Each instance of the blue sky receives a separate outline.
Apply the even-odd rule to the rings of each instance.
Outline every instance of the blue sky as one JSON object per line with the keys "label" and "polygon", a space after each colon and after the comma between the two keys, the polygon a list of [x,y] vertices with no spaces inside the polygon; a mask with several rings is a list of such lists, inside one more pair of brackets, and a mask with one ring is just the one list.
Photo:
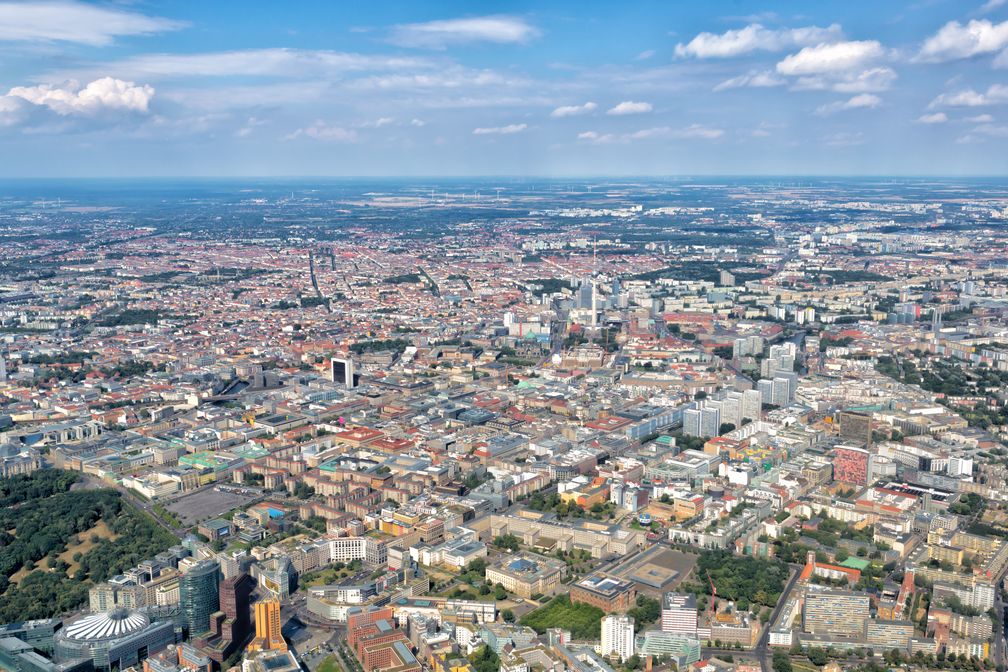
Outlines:
{"label": "blue sky", "polygon": [[879,174],[1004,175],[1008,169],[1008,0],[952,0],[808,2],[414,2],[14,2],[0,2],[0,176],[488,175]]}

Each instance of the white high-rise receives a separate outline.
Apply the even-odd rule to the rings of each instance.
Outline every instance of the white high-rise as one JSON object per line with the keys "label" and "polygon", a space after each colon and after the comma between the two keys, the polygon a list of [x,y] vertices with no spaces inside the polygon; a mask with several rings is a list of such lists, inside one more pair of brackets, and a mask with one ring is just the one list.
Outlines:
{"label": "white high-rise", "polygon": [[601,652],[603,656],[614,654],[618,655],[623,662],[634,655],[634,618],[629,616],[611,614],[602,619],[601,626]]}

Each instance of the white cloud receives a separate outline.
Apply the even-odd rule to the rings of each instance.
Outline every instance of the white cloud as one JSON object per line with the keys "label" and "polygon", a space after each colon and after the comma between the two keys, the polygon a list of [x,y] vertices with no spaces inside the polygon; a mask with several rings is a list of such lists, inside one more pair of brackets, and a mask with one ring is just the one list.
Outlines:
{"label": "white cloud", "polygon": [[155,93],[154,88],[148,85],[137,86],[132,82],[105,77],[91,82],[82,88],[77,82],[70,81],[60,86],[40,85],[29,87],[14,87],[9,91],[8,96],[20,98],[34,105],[47,107],[60,115],[94,114],[103,110],[120,110],[146,113],[149,108],[149,104]]}
{"label": "white cloud", "polygon": [[995,84],[990,86],[986,92],[978,92],[972,89],[967,89],[953,93],[939,94],[929,105],[930,109],[941,106],[962,107],[974,107],[998,104],[1008,103],[1008,85]]}
{"label": "white cloud", "polygon": [[299,129],[286,136],[286,140],[293,140],[302,137],[306,137],[320,141],[352,143],[359,139],[356,131],[337,126],[332,126],[321,120],[319,120],[310,126]]}
{"label": "white cloud", "polygon": [[883,56],[884,50],[878,41],[848,41],[807,47],[794,54],[789,55],[775,65],[778,73],[791,76],[829,74],[854,70],[862,67],[869,62]]}
{"label": "white cloud", "polygon": [[845,101],[839,101],[821,106],[816,111],[817,114],[823,116],[842,111],[857,109],[874,108],[880,105],[882,101],[879,97],[873,94],[864,93],[856,95]]}
{"label": "white cloud", "polygon": [[640,140],[673,139],[691,139],[714,140],[722,137],[726,134],[723,129],[711,127],[699,124],[693,124],[682,128],[676,128],[665,126],[647,128],[624,134],[604,134],[594,131],[587,131],[578,134],[577,139],[595,144],[624,143]]}
{"label": "white cloud", "polygon": [[616,140],[616,136],[612,134],[601,134],[595,131],[585,131],[587,132],[582,132],[577,135],[577,140],[589,142],[596,144],[605,144],[610,143]]}
{"label": "white cloud", "polygon": [[981,124],[984,123],[989,123],[993,121],[994,117],[989,114],[982,114],[964,118],[966,122]]}
{"label": "white cloud", "polygon": [[9,96],[0,96],[0,127],[13,125],[21,121],[23,110],[23,103],[21,99]]}
{"label": "white cloud", "polygon": [[984,13],[1000,7],[1004,5],[1008,0],[988,0],[980,9],[979,11]]}
{"label": "white cloud", "polygon": [[841,73],[831,84],[831,88],[836,91],[845,93],[878,92],[888,90],[897,78],[896,72],[888,66],[881,66],[867,69],[857,73]]}
{"label": "white cloud", "polygon": [[607,115],[625,115],[647,113],[652,111],[653,107],[650,103],[645,102],[627,101],[623,101],[607,111]]}
{"label": "white cloud", "polygon": [[[344,73],[370,71],[432,70],[444,65],[434,60],[424,58],[362,54],[324,50],[308,50],[281,48],[269,48],[183,54],[147,54],[100,64],[94,68],[121,78],[150,80],[157,79],[203,77],[264,77],[311,78],[322,75],[330,77]],[[82,77],[94,71],[77,69],[49,74],[50,79]]]}
{"label": "white cloud", "polygon": [[414,127],[422,127],[426,125],[426,122],[418,118],[414,118],[410,121],[410,125]]}
{"label": "white cloud", "polygon": [[722,137],[724,133],[723,129],[709,127],[698,124],[693,124],[685,128],[674,131],[672,135],[679,138],[716,139]]}
{"label": "white cloud", "polygon": [[117,36],[144,35],[179,29],[187,25],[181,22],[77,2],[70,0],[51,2],[0,2],[0,41],[70,42],[96,46],[108,46]]}
{"label": "white cloud", "polygon": [[946,114],[942,112],[937,112],[939,113],[925,114],[920,116],[917,120],[918,123],[927,124],[939,124],[947,122],[948,118]]}
{"label": "white cloud", "polygon": [[253,116],[248,118],[246,124],[235,132],[235,136],[241,138],[248,137],[253,133],[254,129],[267,123],[268,122]]}
{"label": "white cloud", "polygon": [[997,68],[1008,68],[1008,48],[1007,48],[997,55],[992,62],[992,65]]}
{"label": "white cloud", "polygon": [[498,127],[484,127],[476,128],[472,131],[474,135],[507,135],[521,132],[527,129],[527,124],[521,123],[523,124],[514,124]]}
{"label": "white cloud", "polygon": [[744,87],[765,88],[784,85],[786,81],[779,77],[771,71],[750,71],[749,73],[728,79],[715,86],[713,90],[718,91]]}
{"label": "white cloud", "polygon": [[503,16],[486,16],[397,25],[393,28],[389,37],[389,41],[400,46],[443,49],[450,45],[484,42],[503,44],[524,43],[536,37],[540,34],[538,29],[519,17]]}
{"label": "white cloud", "polygon": [[974,19],[964,25],[956,21],[949,21],[934,35],[926,39],[918,55],[919,60],[930,62],[941,62],[969,58],[975,56],[997,52],[1008,46],[1008,20],[996,25],[986,19]]}
{"label": "white cloud", "polygon": [[382,117],[371,121],[363,122],[358,125],[362,128],[381,128],[388,125],[392,124],[394,121],[394,119],[389,117]]}
{"label": "white cloud", "polygon": [[656,55],[656,50],[651,49],[640,52],[635,58],[635,60],[641,61],[650,59]]}
{"label": "white cloud", "polygon": [[743,28],[729,30],[721,34],[705,32],[699,34],[686,44],[676,44],[675,54],[680,57],[713,58],[721,58],[732,57],[757,51],[777,51],[790,48],[836,41],[842,37],[842,29],[837,23],[825,28],[814,26],[775,30],[766,28],[760,24],[754,23]]}
{"label": "white cloud", "polygon": [[550,116],[556,118],[568,117],[586,114],[592,112],[597,108],[597,104],[589,101],[581,105],[571,105],[558,107],[551,112]]}
{"label": "white cloud", "polygon": [[972,131],[974,132],[993,137],[1008,137],[1008,126],[1003,125],[999,126],[991,124],[981,124]]}

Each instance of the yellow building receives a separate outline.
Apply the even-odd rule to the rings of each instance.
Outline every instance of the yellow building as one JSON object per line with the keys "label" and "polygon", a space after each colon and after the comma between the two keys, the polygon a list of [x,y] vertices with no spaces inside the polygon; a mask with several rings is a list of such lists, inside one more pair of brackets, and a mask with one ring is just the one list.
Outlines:
{"label": "yellow building", "polygon": [[255,623],[256,635],[249,647],[254,651],[262,651],[266,650],[287,651],[287,645],[281,633],[281,611],[280,602],[275,599],[266,599],[255,604]]}
{"label": "yellow building", "polygon": [[457,657],[451,657],[442,653],[432,656],[432,665],[434,672],[472,672],[471,664],[465,658]]}

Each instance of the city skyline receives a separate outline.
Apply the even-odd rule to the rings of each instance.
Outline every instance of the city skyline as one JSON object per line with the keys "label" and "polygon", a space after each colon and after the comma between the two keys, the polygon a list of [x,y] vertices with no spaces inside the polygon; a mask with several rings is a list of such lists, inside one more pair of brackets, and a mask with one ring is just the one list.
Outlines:
{"label": "city skyline", "polygon": [[1003,151],[1008,132],[1000,114],[1008,101],[1008,2],[822,3],[796,11],[786,3],[633,4],[584,10],[573,4],[492,3],[476,11],[463,3],[392,3],[363,8],[309,4],[293,8],[223,3],[200,7],[180,3],[108,4],[76,2],[0,3],[0,145],[10,157],[0,177],[211,176],[453,176],[846,175],[1004,175]]}

